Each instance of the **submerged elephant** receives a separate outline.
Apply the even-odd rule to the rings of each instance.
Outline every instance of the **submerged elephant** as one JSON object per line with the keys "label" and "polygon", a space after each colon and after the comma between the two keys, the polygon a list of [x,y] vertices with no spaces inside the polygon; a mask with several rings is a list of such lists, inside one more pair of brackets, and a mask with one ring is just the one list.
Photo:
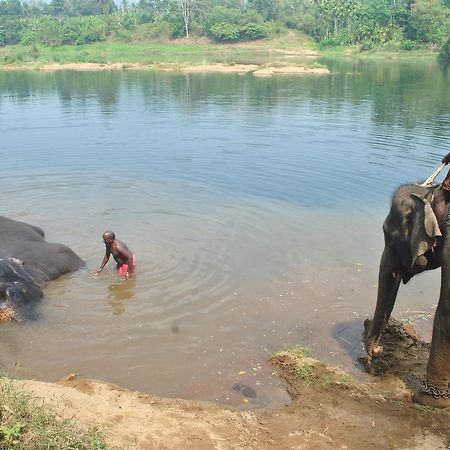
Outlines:
{"label": "submerged elephant", "polygon": [[80,258],[66,245],[45,242],[44,232],[38,227],[0,216],[0,320],[20,320],[32,310],[31,306],[42,297],[42,287],[49,281],[65,273],[75,271],[83,265],[84,261]]}
{"label": "submerged elephant", "polygon": [[427,379],[422,384],[422,391],[415,394],[414,400],[420,403],[441,407],[450,407],[450,210],[448,209],[439,225],[434,212],[436,187],[427,187],[416,185],[401,186],[394,194],[390,211],[383,225],[385,245],[380,264],[376,308],[371,326],[365,341],[366,352],[373,358],[382,357],[383,349],[380,345],[380,339],[393,308],[401,281],[405,284],[414,276],[421,272],[441,267],[441,283],[440,296],[434,319],[431,348],[427,369]]}
{"label": "submerged elephant", "polygon": [[40,287],[29,273],[24,269],[22,261],[14,258],[0,258],[0,321],[5,321],[12,320],[21,321],[23,317],[32,315],[32,306],[42,297],[43,293]]}

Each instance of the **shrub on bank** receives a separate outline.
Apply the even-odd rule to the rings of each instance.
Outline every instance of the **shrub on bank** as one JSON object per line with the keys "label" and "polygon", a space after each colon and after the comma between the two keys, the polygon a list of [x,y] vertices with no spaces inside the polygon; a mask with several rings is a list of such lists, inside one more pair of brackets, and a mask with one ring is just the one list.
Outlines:
{"label": "shrub on bank", "polygon": [[65,44],[73,44],[77,45],[93,43],[106,40],[110,32],[110,27],[113,22],[107,23],[104,17],[100,16],[92,16],[56,18],[49,16],[39,16],[26,19],[22,19],[23,26],[20,32],[20,42],[24,45],[35,45],[42,44],[48,46],[57,46]]}
{"label": "shrub on bank", "polygon": [[12,381],[6,377],[0,377],[0,450],[18,449],[49,450],[106,450],[107,446],[103,439],[95,429],[84,431],[70,420],[63,419],[54,408],[37,405],[31,395],[13,385]]}
{"label": "shrub on bank", "polygon": [[439,53],[438,58],[441,62],[446,62],[444,63],[450,62],[450,36],[446,41],[441,48]]}
{"label": "shrub on bank", "polygon": [[210,27],[209,31],[212,38],[216,41],[235,41],[239,40],[240,34],[239,27],[231,23],[222,22],[214,24]]}

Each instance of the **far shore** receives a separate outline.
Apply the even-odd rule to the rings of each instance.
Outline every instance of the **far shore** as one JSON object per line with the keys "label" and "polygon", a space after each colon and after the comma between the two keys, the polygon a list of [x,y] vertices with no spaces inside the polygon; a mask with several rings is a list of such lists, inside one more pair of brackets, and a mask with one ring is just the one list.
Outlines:
{"label": "far shore", "polygon": [[429,49],[423,49],[411,51],[371,51],[363,52],[357,47],[340,47],[319,49],[317,44],[305,35],[291,32],[271,39],[230,44],[217,44],[205,39],[185,38],[177,40],[138,42],[100,42],[92,44],[54,46],[25,46],[19,45],[0,47],[0,72],[9,71],[31,70],[47,72],[51,71],[70,70],[74,71],[145,70],[188,73],[205,72],[252,74],[256,76],[289,76],[319,75],[330,74],[329,70],[320,62],[319,57],[348,60],[355,59],[369,59],[386,61],[407,60],[425,60],[436,59],[436,53]]}
{"label": "far shore", "polygon": [[0,65],[0,71],[10,71],[33,70],[47,72],[64,70],[81,71],[102,71],[117,70],[121,71],[132,70],[146,70],[190,73],[211,72],[244,74],[251,73],[257,76],[290,75],[319,75],[328,74],[332,73],[325,67],[310,67],[302,65],[296,65],[276,66],[266,65],[262,66],[254,64],[224,64],[220,63],[212,64],[185,65],[173,64],[149,64],[117,62],[111,63],[72,62],[68,63],[52,63],[40,65],[30,63],[26,64]]}

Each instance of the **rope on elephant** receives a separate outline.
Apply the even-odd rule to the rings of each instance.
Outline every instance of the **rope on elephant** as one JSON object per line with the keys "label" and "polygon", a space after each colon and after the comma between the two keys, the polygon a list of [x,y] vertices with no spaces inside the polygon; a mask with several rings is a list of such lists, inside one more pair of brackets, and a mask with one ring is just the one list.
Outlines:
{"label": "rope on elephant", "polygon": [[425,180],[420,186],[425,187],[433,187],[434,185],[433,183],[435,179],[440,173],[446,165],[446,163],[441,163],[439,167],[434,171],[432,175]]}

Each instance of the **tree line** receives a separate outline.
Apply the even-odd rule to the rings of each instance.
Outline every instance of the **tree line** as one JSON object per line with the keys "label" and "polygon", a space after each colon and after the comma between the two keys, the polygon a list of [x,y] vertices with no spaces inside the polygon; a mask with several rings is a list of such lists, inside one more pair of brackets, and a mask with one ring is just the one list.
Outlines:
{"label": "tree line", "polygon": [[233,42],[266,38],[285,32],[289,29],[302,31],[322,45],[359,45],[362,49],[383,48],[410,50],[424,45],[442,48],[448,52],[450,23],[450,0],[139,0],[133,3],[123,0],[119,4],[111,0],[53,0],[49,3],[39,0],[0,0],[0,45],[18,44],[55,46],[67,44],[84,44],[101,41],[112,41],[129,42],[177,38],[186,36],[207,37],[217,42]]}

